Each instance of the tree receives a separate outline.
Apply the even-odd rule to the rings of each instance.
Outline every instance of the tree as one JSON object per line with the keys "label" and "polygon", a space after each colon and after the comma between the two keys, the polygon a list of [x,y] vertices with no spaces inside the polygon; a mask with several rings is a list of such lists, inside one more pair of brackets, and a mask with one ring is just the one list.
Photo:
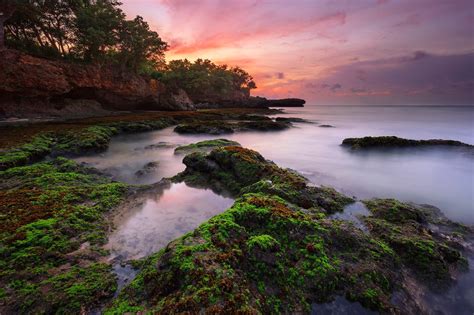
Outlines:
{"label": "tree", "polygon": [[245,71],[238,67],[230,68],[226,65],[218,65],[207,59],[197,59],[193,64],[186,59],[182,60],[174,60],[169,62],[163,76],[162,80],[173,88],[183,88],[193,100],[197,102],[202,101],[204,102],[210,99],[216,99],[229,97],[232,98],[235,92],[242,93],[246,95],[250,95],[250,90],[256,88],[253,78]]}
{"label": "tree", "polygon": [[138,71],[142,65],[152,63],[155,67],[164,60],[164,53],[168,47],[168,44],[162,40],[156,32],[150,30],[148,23],[144,21],[141,16],[137,16],[135,19],[128,21],[123,21],[119,33],[120,52],[119,57],[120,63],[136,71]]}
{"label": "tree", "polygon": [[5,39],[4,24],[7,20],[11,18],[16,9],[16,1],[10,0],[0,0],[0,50],[3,50],[5,47]]}
{"label": "tree", "polygon": [[102,0],[98,0],[84,5],[78,9],[75,24],[76,41],[74,51],[80,56],[89,61],[94,61],[103,60],[108,52],[114,51],[119,43],[119,31],[125,19],[125,15],[119,7],[120,2],[116,1]]}

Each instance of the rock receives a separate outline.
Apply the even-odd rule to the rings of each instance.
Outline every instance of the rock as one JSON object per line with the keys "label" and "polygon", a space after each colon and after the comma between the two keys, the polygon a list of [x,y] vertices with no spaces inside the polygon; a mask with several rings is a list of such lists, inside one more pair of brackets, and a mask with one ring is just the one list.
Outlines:
{"label": "rock", "polygon": [[216,135],[234,133],[234,128],[229,124],[225,125],[219,122],[195,122],[193,123],[188,123],[180,124],[174,128],[174,131],[181,134],[209,134]]}
{"label": "rock", "polygon": [[385,148],[409,147],[432,146],[444,146],[455,147],[474,148],[474,146],[469,144],[464,143],[459,141],[451,140],[434,139],[426,140],[416,140],[400,138],[395,136],[380,136],[378,137],[348,138],[344,139],[342,143],[343,146],[347,146],[353,149]]}
{"label": "rock", "polygon": [[195,152],[208,152],[215,148],[219,147],[230,146],[241,146],[238,142],[225,139],[216,139],[212,140],[207,140],[199,142],[192,144],[180,146],[175,149],[174,154],[187,154]]}
{"label": "rock", "polygon": [[147,175],[157,169],[159,165],[159,162],[157,161],[152,161],[154,162],[150,162],[144,165],[143,168],[135,172],[135,176],[140,177]]}
{"label": "rock", "polygon": [[294,122],[307,123],[311,123],[311,122],[305,119],[296,117],[277,117],[275,120],[275,121],[280,122]]}
{"label": "rock", "polygon": [[270,100],[263,97],[256,96],[256,97],[246,95],[241,93],[239,93],[229,96],[224,99],[218,99],[218,98],[202,100],[194,100],[196,109],[228,108],[242,107],[247,108],[257,108],[280,107],[303,107],[305,103],[305,100],[296,98],[280,99]]}
{"label": "rock", "polygon": [[289,98],[285,99],[280,99],[268,100],[264,102],[265,106],[272,107],[303,107],[306,102],[305,100],[296,98]]}
{"label": "rock", "polygon": [[[351,223],[327,218],[328,214],[354,201],[331,188],[310,186],[304,177],[292,171],[281,168],[255,151],[235,146],[215,148],[210,154],[192,153],[183,159],[187,169],[173,180],[206,185],[221,185],[236,196],[234,206],[207,221],[193,231],[172,242],[164,250],[147,257],[133,284],[127,286],[106,311],[114,313],[137,309],[162,313],[182,312],[187,313],[296,313],[310,313],[310,303],[328,303],[340,295],[378,313],[402,314],[426,311],[422,306],[426,305],[429,313],[434,313],[436,305],[420,302],[436,284],[442,287],[451,285],[451,276],[467,267],[463,252],[467,247],[460,245],[453,246],[453,237],[472,241],[474,234],[471,228],[460,226],[446,219],[431,207],[411,205],[392,200],[374,199],[365,202],[372,215],[362,218],[370,231],[365,234]],[[415,288],[419,295],[407,294],[404,290],[410,287]],[[394,304],[399,299],[397,295],[402,290],[404,303]],[[430,230],[430,226],[445,227],[442,232]]]}
{"label": "rock", "polygon": [[319,127],[324,128],[334,128],[334,126],[332,125],[326,124],[322,124],[324,125],[320,125]]}
{"label": "rock", "polygon": [[[162,148],[170,148],[175,147],[175,145],[171,143],[167,142],[159,142],[154,144],[153,144],[143,147],[144,150],[152,150]],[[140,150],[139,147],[138,149],[134,149],[136,150]]]}
{"label": "rock", "polygon": [[[95,101],[103,107],[99,110],[93,110],[94,115],[105,110],[134,110],[138,109],[157,110],[188,110],[193,109],[192,103],[182,90],[170,91],[161,82],[115,67],[78,64],[58,60],[54,61],[35,57],[13,50],[2,50],[0,54],[0,111],[4,116],[33,117],[32,115],[60,114],[71,117],[82,115],[87,116],[91,107],[81,107],[79,103],[76,103],[75,111],[69,109],[71,100],[75,102]],[[67,108],[62,112],[60,108]]]}
{"label": "rock", "polygon": [[237,123],[237,124],[236,128],[241,131],[275,131],[287,129],[292,126],[290,122],[284,122],[268,120],[269,121],[255,121],[241,122]]}
{"label": "rock", "polygon": [[196,121],[188,123],[179,124],[174,130],[175,132],[185,134],[209,134],[216,135],[233,133],[235,131],[274,131],[283,130],[291,127],[291,123],[287,122],[276,122],[270,119],[259,119],[254,121],[241,121],[237,122],[219,121]]}

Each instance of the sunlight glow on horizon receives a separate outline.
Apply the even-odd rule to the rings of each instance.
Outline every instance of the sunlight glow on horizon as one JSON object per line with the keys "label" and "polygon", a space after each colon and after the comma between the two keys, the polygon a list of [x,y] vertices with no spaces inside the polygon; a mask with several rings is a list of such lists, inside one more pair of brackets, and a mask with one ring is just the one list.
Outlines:
{"label": "sunlight glow on horizon", "polygon": [[251,94],[269,97],[303,97],[310,103],[387,104],[409,103],[414,104],[472,104],[474,84],[472,70],[474,50],[473,29],[474,13],[473,2],[466,0],[419,0],[415,1],[363,0],[355,2],[295,1],[290,5],[282,0],[269,1],[169,0],[124,0],[123,7],[128,16],[142,15],[171,47],[166,56],[167,60],[186,58],[190,60],[201,58],[244,68],[255,78],[258,88]]}

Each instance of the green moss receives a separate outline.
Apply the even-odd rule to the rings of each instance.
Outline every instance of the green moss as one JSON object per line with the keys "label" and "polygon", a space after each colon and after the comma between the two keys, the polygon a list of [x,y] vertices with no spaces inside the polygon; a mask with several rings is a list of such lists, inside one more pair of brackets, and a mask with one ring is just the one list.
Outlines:
{"label": "green moss", "polygon": [[463,147],[472,148],[473,146],[459,141],[449,140],[434,139],[426,140],[418,140],[406,139],[393,136],[380,136],[376,137],[350,138],[343,139],[342,145],[347,146],[353,149],[387,148],[407,147],[428,146],[446,146]]}
{"label": "green moss", "polygon": [[160,118],[162,119],[137,122],[118,122],[100,125],[91,126],[87,128],[64,131],[50,132],[36,136],[28,143],[0,154],[0,171],[5,170],[12,167],[25,165],[39,160],[50,154],[54,156],[63,155],[74,155],[101,151],[105,150],[108,146],[112,136],[122,132],[140,132],[161,129],[169,126],[175,122],[171,119],[165,118]]}
{"label": "green moss", "polygon": [[225,139],[215,139],[211,140],[207,140],[187,145],[180,146],[175,149],[174,154],[188,154],[194,152],[207,152],[217,147],[232,146],[239,146],[241,145],[237,142]]}
{"label": "green moss", "polygon": [[[8,308],[21,309],[20,313],[28,312],[47,313],[74,313],[85,307],[90,307],[100,299],[111,295],[115,289],[115,279],[109,266],[94,263],[104,253],[95,246],[105,243],[108,224],[105,220],[104,213],[119,203],[127,190],[127,185],[113,182],[97,174],[93,170],[83,167],[68,159],[59,158],[52,161],[11,168],[0,173],[0,179],[4,189],[1,193],[4,201],[0,206],[0,212],[6,220],[2,221],[2,231],[0,235],[1,255],[6,270],[0,274],[0,283],[25,284],[12,286],[6,291],[5,304]],[[80,245],[90,242],[90,247],[81,254]],[[77,261],[80,257],[81,261],[81,267],[77,266]]]}
{"label": "green moss", "polygon": [[269,235],[263,234],[264,235],[251,236],[247,242],[247,247],[251,250],[256,247],[263,250],[271,250],[279,247],[279,242]]}
{"label": "green moss", "polygon": [[11,167],[22,165],[29,163],[42,158],[51,152],[51,149],[54,142],[54,138],[49,134],[45,134],[34,137],[32,141],[24,145],[1,154],[0,155],[0,171],[7,169]]}

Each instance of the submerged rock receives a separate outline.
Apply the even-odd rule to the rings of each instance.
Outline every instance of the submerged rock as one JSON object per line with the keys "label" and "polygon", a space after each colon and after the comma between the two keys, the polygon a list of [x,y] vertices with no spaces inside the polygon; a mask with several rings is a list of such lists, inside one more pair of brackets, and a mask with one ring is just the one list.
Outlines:
{"label": "submerged rock", "polygon": [[187,145],[177,147],[174,151],[175,154],[187,154],[195,152],[208,152],[215,148],[219,147],[230,146],[241,146],[238,142],[225,139],[215,139],[213,140],[207,140]]}
{"label": "submerged rock", "polygon": [[291,123],[287,122],[276,122],[270,119],[261,119],[263,120],[240,121],[236,122],[220,121],[198,121],[180,124],[174,129],[175,132],[183,134],[210,134],[214,135],[234,133],[234,131],[272,131],[283,130],[291,127]]}
{"label": "submerged rock", "polygon": [[257,121],[239,122],[236,127],[237,130],[244,131],[275,131],[287,129],[291,127],[291,123],[287,122],[281,122],[269,120],[267,121]]}
{"label": "submerged rock", "polygon": [[174,144],[167,142],[159,142],[157,143],[145,146],[143,149],[148,150],[152,150],[162,148],[171,148],[175,146]]}
{"label": "submerged rock", "polygon": [[231,125],[223,124],[220,122],[195,122],[193,123],[188,123],[180,124],[174,128],[174,131],[181,134],[209,134],[216,135],[233,133],[235,131]]}
{"label": "submerged rock", "polygon": [[274,119],[276,120],[274,121],[281,122],[295,122],[306,123],[310,123],[312,122],[305,119],[296,117],[278,117]]}
{"label": "submerged rock", "polygon": [[144,165],[143,168],[135,172],[135,176],[140,177],[147,175],[157,169],[159,165],[159,162],[157,161],[153,161]]}
{"label": "submerged rock", "polygon": [[455,147],[474,148],[474,146],[469,144],[464,143],[459,141],[451,140],[436,139],[422,140],[416,140],[400,138],[395,136],[380,136],[376,137],[350,138],[343,139],[342,146],[347,146],[353,149],[385,148],[395,147],[408,147],[431,146],[448,146]]}

